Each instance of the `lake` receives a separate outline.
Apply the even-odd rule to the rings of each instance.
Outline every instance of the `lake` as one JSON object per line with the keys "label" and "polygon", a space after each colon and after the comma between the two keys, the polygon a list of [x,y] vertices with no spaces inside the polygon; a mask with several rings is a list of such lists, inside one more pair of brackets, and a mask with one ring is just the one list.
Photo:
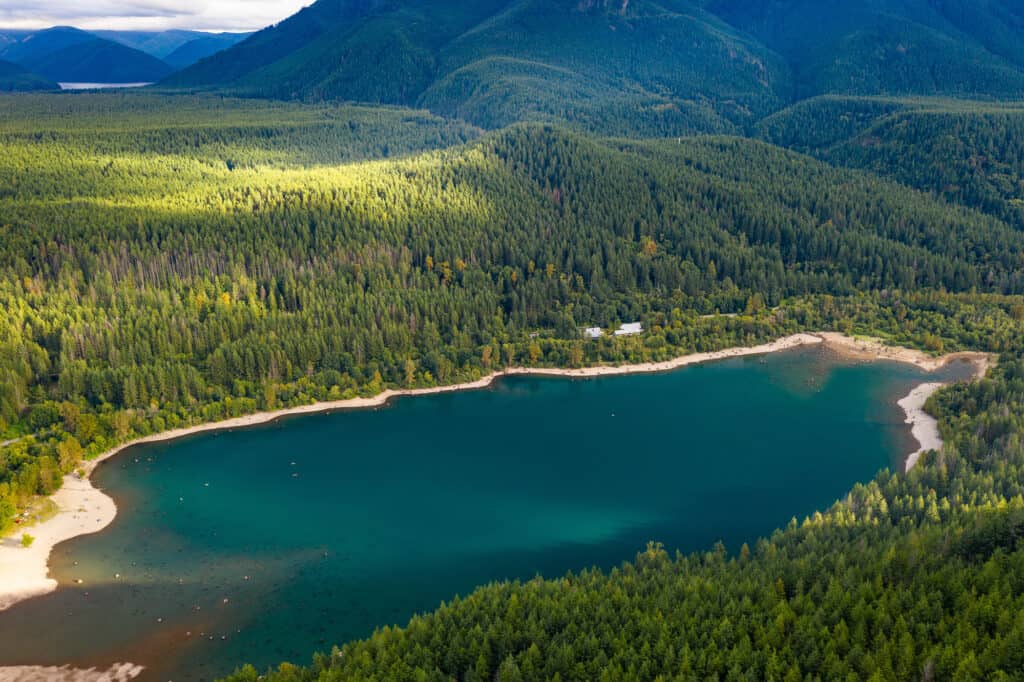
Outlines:
{"label": "lake", "polygon": [[896,467],[915,446],[896,401],[922,380],[968,374],[968,367],[950,367],[938,376],[896,363],[852,363],[819,348],[805,348],[764,357],[737,358],[662,374],[591,379],[507,378],[488,390],[400,399],[381,409],[298,417],[255,428],[136,447],[101,465],[93,480],[117,500],[120,515],[106,531],[58,545],[50,564],[61,589],[0,613],[0,664],[72,664],[83,667],[126,661],[147,665],[146,679],[209,680],[249,661],[262,668],[284,660],[305,663],[313,651],[372,633],[375,627],[398,623],[489,580],[558,575],[596,565],[606,569],[630,559],[652,539],[685,552],[707,548],[720,539],[732,550],[827,505],[884,467]]}
{"label": "lake", "polygon": [[113,89],[121,89],[140,88],[153,84],[149,82],[115,83],[72,82],[62,82],[58,84],[61,90],[70,91]]}

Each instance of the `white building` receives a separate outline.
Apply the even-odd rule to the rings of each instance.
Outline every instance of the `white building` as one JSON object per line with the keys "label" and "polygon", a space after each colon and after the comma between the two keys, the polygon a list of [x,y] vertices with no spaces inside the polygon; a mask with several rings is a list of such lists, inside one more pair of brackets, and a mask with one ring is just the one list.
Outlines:
{"label": "white building", "polygon": [[622,324],[619,329],[614,332],[614,336],[629,336],[642,334],[644,330],[641,322],[637,322],[631,323]]}
{"label": "white building", "polygon": [[591,327],[584,330],[583,334],[585,338],[593,340],[602,337],[604,333],[600,327]]}

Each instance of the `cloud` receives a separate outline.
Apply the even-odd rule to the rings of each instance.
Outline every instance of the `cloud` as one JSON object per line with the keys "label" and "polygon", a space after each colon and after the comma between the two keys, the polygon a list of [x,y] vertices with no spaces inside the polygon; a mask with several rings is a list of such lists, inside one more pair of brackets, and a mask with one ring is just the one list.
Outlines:
{"label": "cloud", "polygon": [[92,30],[161,30],[173,28],[208,30],[252,31],[278,22],[309,4],[313,0],[87,0],[0,0],[0,27],[33,29],[44,28],[56,25],[69,25]]}

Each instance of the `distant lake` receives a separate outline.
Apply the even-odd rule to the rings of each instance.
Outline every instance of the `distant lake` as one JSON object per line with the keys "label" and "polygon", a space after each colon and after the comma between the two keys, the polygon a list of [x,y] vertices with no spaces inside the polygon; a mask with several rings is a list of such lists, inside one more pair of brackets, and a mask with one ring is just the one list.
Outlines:
{"label": "distant lake", "polygon": [[915,447],[896,401],[929,376],[906,364],[844,362],[821,348],[806,348],[759,358],[738,358],[663,374],[579,380],[516,377],[500,381],[490,390],[401,399],[382,409],[298,417],[261,427],[136,447],[99,467],[94,482],[117,499],[120,513],[109,530],[60,545],[51,563],[60,590],[0,613],[0,664],[72,664],[82,667],[128,661],[149,666],[145,679],[182,681],[215,678],[248,661],[262,668],[285,660],[306,663],[313,651],[369,635],[378,625],[397,624],[490,580],[555,576],[595,565],[606,569],[633,558],[649,539],[686,552],[708,548],[720,538],[732,552],[790,521],[824,508],[885,466],[900,467],[903,456]]}
{"label": "distant lake", "polygon": [[150,82],[130,83],[106,83],[68,82],[57,83],[62,90],[66,90],[70,91],[81,90],[114,89],[137,88],[152,85]]}

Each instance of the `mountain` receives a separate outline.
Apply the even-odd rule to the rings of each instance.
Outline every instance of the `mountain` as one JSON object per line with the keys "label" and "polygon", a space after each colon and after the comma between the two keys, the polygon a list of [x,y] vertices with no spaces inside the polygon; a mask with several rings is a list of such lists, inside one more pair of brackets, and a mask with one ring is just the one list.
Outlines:
{"label": "mountain", "polygon": [[[697,121],[696,113],[713,114],[721,122],[741,123],[778,108],[782,101],[778,94],[789,86],[785,66],[769,51],[731,29],[715,17],[685,2],[551,2],[543,0],[524,0],[456,39],[442,53],[445,74],[425,92],[420,103],[434,110],[496,127],[521,118],[539,119],[550,118],[594,120],[590,128],[603,129],[602,119],[644,120],[655,112],[684,121]],[[626,115],[607,114],[625,105]],[[707,129],[707,124],[692,127]]]}
{"label": "mountain", "polygon": [[721,131],[782,106],[781,92],[789,90],[787,67],[772,53],[692,3],[681,1],[520,0],[512,3],[494,0],[465,5],[448,0],[321,0],[292,17],[219,54],[173,76],[163,85],[193,89],[223,89],[251,96],[310,100],[333,99],[422,106],[487,127],[498,127],[517,120],[570,120],[595,131],[620,132],[639,120],[653,134],[675,134],[692,130]]}
{"label": "mountain", "polygon": [[[89,32],[70,27],[56,27],[39,31],[0,30],[0,58],[25,66],[33,70],[55,74],[61,81],[122,82],[151,82],[234,45],[251,35],[247,33],[209,33],[197,31],[173,30],[158,32],[132,31],[101,31]],[[80,79],[82,73],[92,74],[89,79]],[[125,81],[128,74],[136,77]]]}
{"label": "mountain", "polygon": [[[188,87],[232,86],[267,95],[298,97],[314,94],[370,97],[372,86],[357,84],[345,86],[344,77],[355,76],[380,82],[376,87],[398,78],[395,88],[411,91],[424,74],[424,63],[433,62],[438,48],[499,9],[504,3],[500,0],[485,0],[466,7],[446,0],[321,0],[277,25],[267,28],[213,59],[204,61],[167,82]],[[260,70],[270,68],[279,80],[258,87]],[[401,99],[395,92],[377,98],[382,101]],[[374,73],[364,73],[368,67],[377,67]]]}
{"label": "mountain", "polygon": [[[250,35],[250,33],[211,33],[199,31],[173,29],[159,32],[133,31],[93,31],[94,35],[131,47],[173,64],[178,68],[190,65],[199,59],[236,44]],[[185,48],[183,53],[172,61],[170,56]],[[186,47],[194,43],[193,48]]]}
{"label": "mountain", "polygon": [[24,30],[4,29],[0,29],[0,52],[2,52],[11,45],[23,39],[23,38],[31,33],[31,31]]}
{"label": "mountain", "polygon": [[14,63],[0,60],[0,92],[20,92],[44,90],[54,90],[60,88],[57,84],[33,73]]}
{"label": "mountain", "polygon": [[9,61],[24,65],[29,62],[37,61],[52,53],[96,39],[95,35],[70,27],[55,27],[35,32],[18,34],[4,47],[0,48],[0,58]]}
{"label": "mountain", "polygon": [[75,43],[55,51],[22,59],[19,63],[33,71],[59,82],[94,82],[111,83],[152,82],[157,81],[173,72],[172,68],[163,62],[140,51],[106,40],[89,36],[89,40]]}
{"label": "mountain", "polygon": [[106,30],[92,31],[93,35],[136,49],[161,59],[163,59],[180,47],[206,34],[197,31],[173,29],[164,31],[128,31]]}
{"label": "mountain", "polygon": [[219,33],[221,34],[201,34],[178,47],[168,54],[160,57],[175,69],[181,69],[192,65],[201,60],[233,46],[245,38],[250,34]]}
{"label": "mountain", "polygon": [[1006,0],[866,0],[848,3],[822,2],[815,0],[712,0],[707,8],[736,27],[746,31],[786,58],[794,72],[796,98],[828,93],[871,95],[894,94],[1017,96],[1024,90],[1024,11],[1019,3]]}
{"label": "mountain", "polygon": [[1013,98],[1024,92],[1024,9],[1009,0],[869,0],[837,6],[812,0],[519,0],[509,3],[490,0],[467,7],[449,0],[321,0],[292,17],[168,79],[166,86],[194,89],[223,89],[248,96],[310,100],[345,100],[421,106],[492,129],[517,121],[570,121],[580,127],[609,134],[660,135],[738,130],[798,99],[825,93],[868,95],[978,95]]}

